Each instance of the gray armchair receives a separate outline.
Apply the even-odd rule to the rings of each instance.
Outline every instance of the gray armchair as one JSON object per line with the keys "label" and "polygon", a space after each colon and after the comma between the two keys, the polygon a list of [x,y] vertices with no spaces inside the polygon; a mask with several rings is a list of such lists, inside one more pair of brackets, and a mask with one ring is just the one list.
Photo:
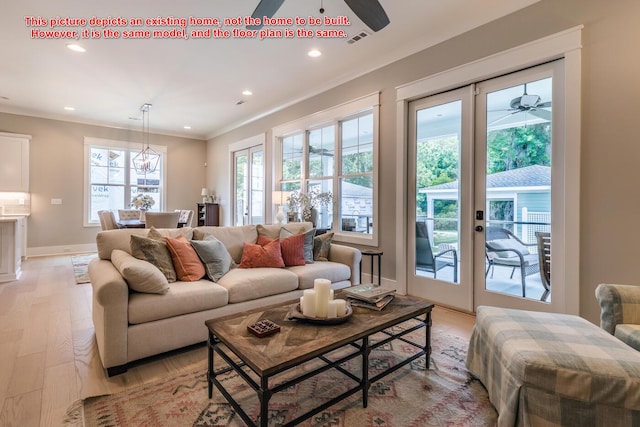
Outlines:
{"label": "gray armchair", "polygon": [[539,260],[537,254],[530,254],[528,247],[537,247],[537,243],[533,243],[529,244],[522,241],[509,230],[499,227],[494,227],[488,226],[485,231],[486,241],[486,255],[488,263],[485,276],[487,276],[490,270],[496,266],[503,266],[512,268],[510,279],[513,278],[516,268],[520,269],[522,289],[522,298],[526,297],[526,276],[539,272]]}
{"label": "gray armchair", "polygon": [[432,248],[429,238],[427,228],[425,222],[416,222],[416,269],[418,270],[430,272],[434,274],[434,279],[437,278],[437,272],[446,267],[453,267],[453,279],[454,283],[458,283],[458,262],[456,249],[447,249],[434,254]]}

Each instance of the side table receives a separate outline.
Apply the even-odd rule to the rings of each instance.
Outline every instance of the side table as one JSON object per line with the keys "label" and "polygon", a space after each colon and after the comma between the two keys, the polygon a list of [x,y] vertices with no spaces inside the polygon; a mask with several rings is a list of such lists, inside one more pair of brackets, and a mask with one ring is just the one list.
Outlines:
{"label": "side table", "polygon": [[[381,284],[381,258],[384,252],[379,250],[373,249],[366,249],[361,251],[362,256],[369,256],[371,259],[371,280],[373,284],[374,262],[374,257],[377,257],[378,269],[378,286],[382,285]],[[360,283],[362,283],[362,261],[360,261]]]}

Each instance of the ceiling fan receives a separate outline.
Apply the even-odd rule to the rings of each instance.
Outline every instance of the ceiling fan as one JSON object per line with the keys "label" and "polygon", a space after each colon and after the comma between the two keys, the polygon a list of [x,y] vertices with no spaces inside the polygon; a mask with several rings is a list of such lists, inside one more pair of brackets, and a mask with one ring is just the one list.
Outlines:
{"label": "ceiling fan", "polygon": [[522,96],[515,98],[511,100],[509,109],[499,110],[492,110],[495,111],[505,111],[510,112],[489,123],[490,125],[496,123],[516,114],[526,112],[530,113],[535,116],[551,122],[552,115],[550,111],[543,109],[551,107],[551,101],[541,102],[541,97],[538,95],[531,95],[527,93],[527,85],[525,82],[524,87],[524,92]]}
{"label": "ceiling fan", "polygon": [[[380,30],[390,23],[389,18],[378,0],[343,0],[356,15],[362,21],[375,32]],[[266,16],[270,18],[276,13],[285,0],[260,0],[260,2],[252,14],[252,18],[262,18]],[[247,26],[247,29],[256,30],[262,28],[263,24]],[[323,13],[325,9],[321,8],[319,12]]]}

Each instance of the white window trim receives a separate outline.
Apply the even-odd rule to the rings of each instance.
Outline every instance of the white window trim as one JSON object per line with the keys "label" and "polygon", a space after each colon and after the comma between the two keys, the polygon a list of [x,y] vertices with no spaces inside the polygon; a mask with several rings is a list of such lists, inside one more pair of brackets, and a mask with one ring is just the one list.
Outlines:
{"label": "white window trim", "polygon": [[562,203],[564,207],[562,215],[554,216],[552,221],[554,229],[563,230],[565,239],[554,241],[554,255],[560,260],[553,272],[554,280],[565,283],[564,292],[554,292],[554,299],[564,313],[579,315],[580,309],[579,264],[580,242],[580,179],[581,104],[581,32],[584,26],[580,25],[543,38],[425,78],[396,88],[396,138],[397,142],[396,159],[397,180],[396,185],[396,236],[396,280],[398,292],[406,293],[407,266],[406,262],[408,249],[406,244],[407,222],[401,219],[407,218],[407,193],[406,189],[408,137],[407,133],[408,105],[410,101],[526,68],[564,57],[564,75],[565,95],[562,105],[572,105],[570,109],[564,109],[565,121],[563,132],[565,144],[560,166],[565,188],[553,196],[553,203]]}
{"label": "white window trim", "polygon": [[[377,247],[378,245],[380,220],[378,207],[379,203],[379,119],[380,93],[376,92],[362,97],[321,111],[272,128],[271,133],[271,149],[273,160],[282,158],[280,139],[289,136],[299,133],[305,133],[309,130],[333,124],[342,120],[352,118],[363,112],[371,111],[373,115],[373,204],[372,208],[374,217],[372,234],[366,234],[343,232],[335,227],[337,215],[334,215],[334,241]],[[282,163],[278,160],[272,163],[274,167],[273,174],[273,183],[270,188],[276,189],[276,183],[282,175]],[[334,171],[334,195],[338,184],[338,174]],[[303,183],[307,178],[303,175],[302,179]]]}
{"label": "white window trim", "polygon": [[[97,146],[107,148],[120,148],[134,151],[142,146],[138,143],[124,141],[104,139],[91,137],[84,137],[84,172],[83,181],[84,185],[83,212],[83,227],[100,227],[100,223],[90,222],[88,214],[90,197],[89,190],[90,158],[90,146]],[[162,170],[162,187],[163,195],[160,210],[166,210],[167,172],[167,146],[149,145],[152,149],[161,154]]]}

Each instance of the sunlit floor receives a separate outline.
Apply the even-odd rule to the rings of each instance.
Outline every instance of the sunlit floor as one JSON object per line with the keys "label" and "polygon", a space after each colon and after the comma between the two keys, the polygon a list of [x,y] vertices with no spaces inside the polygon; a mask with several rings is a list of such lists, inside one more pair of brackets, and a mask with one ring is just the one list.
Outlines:
{"label": "sunlit floor", "polygon": [[[519,269],[516,269],[511,279],[510,277],[512,269],[511,267],[494,266],[486,278],[486,290],[522,297],[522,289],[521,278]],[[544,289],[539,272],[526,276],[525,284],[526,298],[539,301],[544,293]],[[448,281],[453,281],[453,268],[447,267],[437,272],[437,279]],[[433,277],[433,273],[418,271],[418,274],[427,277]],[[546,302],[551,302],[551,295],[546,297]],[[460,278],[460,272],[458,272],[458,278]]]}

